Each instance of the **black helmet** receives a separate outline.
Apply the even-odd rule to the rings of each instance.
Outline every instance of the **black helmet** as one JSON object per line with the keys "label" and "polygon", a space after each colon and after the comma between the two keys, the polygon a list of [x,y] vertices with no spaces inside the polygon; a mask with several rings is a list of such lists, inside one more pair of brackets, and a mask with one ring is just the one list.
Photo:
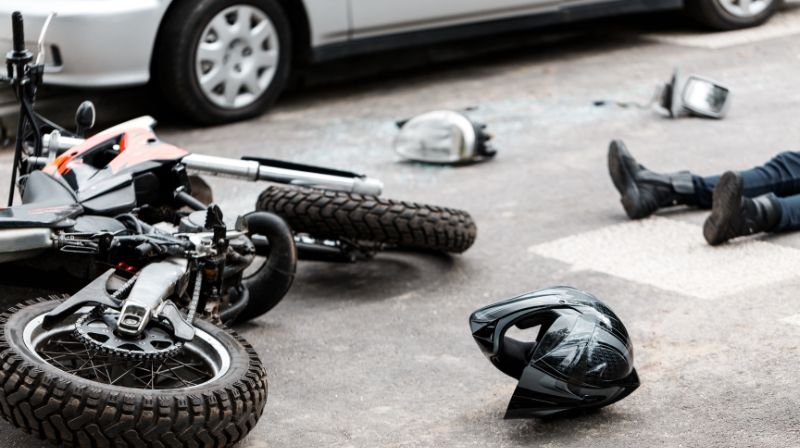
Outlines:
{"label": "black helmet", "polygon": [[[616,315],[595,296],[573,288],[559,287],[526,294],[479,309],[470,316],[471,333],[481,349],[496,367],[520,381],[508,406],[505,418],[543,417],[578,409],[598,408],[615,402],[627,396],[639,386],[639,380],[633,365],[633,349],[625,327]],[[506,336],[506,331],[513,326],[523,329],[540,326],[536,342],[523,342]]]}

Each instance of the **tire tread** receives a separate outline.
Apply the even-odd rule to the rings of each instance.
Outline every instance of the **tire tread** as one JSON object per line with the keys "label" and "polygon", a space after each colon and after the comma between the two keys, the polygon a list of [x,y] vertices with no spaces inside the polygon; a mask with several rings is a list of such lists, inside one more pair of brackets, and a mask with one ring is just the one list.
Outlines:
{"label": "tire tread", "polygon": [[253,429],[265,406],[267,397],[266,373],[254,349],[245,340],[229,329],[224,329],[240,343],[249,355],[249,367],[246,374],[231,386],[216,390],[213,394],[167,394],[157,397],[135,396],[72,383],[68,378],[58,377],[44,371],[21,357],[6,337],[6,325],[11,315],[39,303],[64,299],[64,296],[50,296],[18,304],[0,315],[0,416],[24,431],[40,439],[68,447],[214,447],[222,448],[238,442]]}
{"label": "tire tread", "polygon": [[344,238],[390,244],[403,248],[462,253],[472,246],[477,236],[477,228],[470,214],[465,211],[422,204],[381,198],[373,196],[308,188],[282,187],[271,186],[262,192],[257,201],[256,209],[277,214],[286,220],[294,231],[322,238]]}

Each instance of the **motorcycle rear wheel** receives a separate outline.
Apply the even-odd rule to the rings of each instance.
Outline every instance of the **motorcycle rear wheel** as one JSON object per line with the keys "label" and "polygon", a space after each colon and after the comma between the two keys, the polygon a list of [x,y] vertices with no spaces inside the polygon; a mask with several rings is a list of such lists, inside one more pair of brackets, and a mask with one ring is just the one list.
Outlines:
{"label": "motorcycle rear wheel", "polygon": [[[75,326],[69,319],[49,331],[41,327],[41,318],[58,305],[63,297],[54,296],[18,304],[0,316],[0,416],[30,434],[58,445],[84,447],[130,447],[149,446],[186,447],[194,446],[223,447],[233,445],[253,429],[263,411],[267,398],[266,373],[254,349],[234,332],[198,319],[194,322],[198,334],[171,361],[151,360],[152,366],[136,366],[145,360],[118,360],[71,339]],[[75,320],[80,312],[68,318]]]}
{"label": "motorcycle rear wheel", "polygon": [[471,216],[466,211],[357,194],[308,188],[282,187],[271,186],[262,192],[257,201],[256,209],[273,213],[283,217],[295,232],[308,234],[314,237],[332,239],[346,239],[387,244],[398,248],[461,253],[472,247],[477,235],[477,228]]}

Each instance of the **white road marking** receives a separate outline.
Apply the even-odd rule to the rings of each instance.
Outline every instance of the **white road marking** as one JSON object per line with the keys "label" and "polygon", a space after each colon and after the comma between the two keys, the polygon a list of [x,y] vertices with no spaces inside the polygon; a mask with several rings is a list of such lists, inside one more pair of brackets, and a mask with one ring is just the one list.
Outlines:
{"label": "white road marking", "polygon": [[642,36],[646,39],[668,44],[702,48],[711,49],[718,49],[759,42],[792,35],[800,33],[800,8],[794,6],[774,16],[767,24],[758,27],[736,31],[711,33],[700,30],[693,32],[661,32],[646,34]]}
{"label": "white road marking", "polygon": [[658,288],[704,299],[714,299],[764,285],[771,285],[797,276],[797,268],[800,264],[800,250],[754,239],[738,240],[720,247],[711,247],[706,244],[699,226],[667,218],[655,217],[644,220],[624,223],[530,247],[528,252],[570,264],[574,270],[593,270]]}
{"label": "white road marking", "polygon": [[789,316],[780,320],[783,322],[786,323],[793,325],[800,326],[800,314],[796,314],[796,315]]}

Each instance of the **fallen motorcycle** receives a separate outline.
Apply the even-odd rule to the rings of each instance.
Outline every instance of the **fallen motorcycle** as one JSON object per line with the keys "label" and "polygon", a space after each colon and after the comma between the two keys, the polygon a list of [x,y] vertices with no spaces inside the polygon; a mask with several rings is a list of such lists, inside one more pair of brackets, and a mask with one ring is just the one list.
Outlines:
{"label": "fallen motorcycle", "polygon": [[[475,226],[467,212],[377,198],[383,185],[373,179],[353,173],[259,158],[232,159],[194,154],[159,140],[153,131],[154,121],[150,116],[132,120],[85,138],[95,119],[94,105],[85,101],[77,110],[75,132],[60,126],[34,111],[36,95],[44,75],[44,38],[47,22],[41,31],[37,61],[25,47],[21,13],[13,14],[13,50],[7,54],[7,74],[20,105],[20,109],[8,207],[0,210],[0,265],[4,271],[57,282],[55,274],[66,273],[83,281],[82,288],[68,296],[52,296],[18,304],[0,316],[0,415],[18,427],[54,443],[72,446],[137,446],[159,443],[171,446],[229,446],[252,430],[267,401],[267,378],[261,362],[250,345],[223,325],[256,318],[276,305],[291,287],[298,258],[346,262],[366,258],[382,248],[402,248],[465,251],[475,239]],[[287,184],[289,188],[268,187],[257,203],[260,210],[239,218],[233,226],[226,225],[221,209],[211,203],[211,193],[197,173]],[[23,203],[14,206],[15,187]],[[278,214],[284,215],[294,226],[294,232]]]}
{"label": "fallen motorcycle", "polygon": [[[268,310],[284,296],[293,280],[297,257],[292,232],[281,218],[261,211],[240,217],[232,228],[226,225],[220,207],[204,204],[190,194],[192,182],[187,174],[186,151],[159,141],[152,131],[152,119],[144,118],[125,123],[83,141],[82,134],[93,123],[93,106],[84,103],[77,113],[78,130],[70,132],[34,112],[33,106],[44,69],[25,48],[21,13],[13,14],[14,48],[7,56],[8,76],[21,105],[8,209],[0,209],[0,261],[4,272],[16,270],[55,283],[54,273],[64,271],[86,280],[84,287],[70,296],[50,296],[18,304],[0,315],[0,416],[37,437],[62,446],[232,446],[254,428],[266,405],[268,388],[266,372],[254,348],[223,324],[254,318]],[[254,273],[244,274],[259,254],[267,259]],[[18,186],[22,204],[14,205],[14,186]],[[253,240],[268,241],[257,249]]]}

